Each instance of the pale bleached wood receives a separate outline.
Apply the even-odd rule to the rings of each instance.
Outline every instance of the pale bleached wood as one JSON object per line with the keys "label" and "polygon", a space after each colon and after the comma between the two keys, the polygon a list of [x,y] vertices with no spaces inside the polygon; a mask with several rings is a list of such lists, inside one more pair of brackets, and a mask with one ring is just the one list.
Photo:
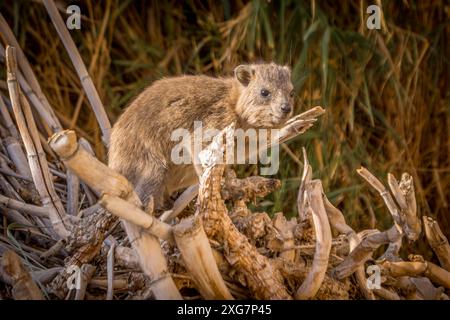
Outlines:
{"label": "pale bleached wood", "polygon": [[43,217],[48,217],[49,213],[49,209],[45,207],[42,207],[29,204],[10,198],[7,197],[0,194],[0,203],[11,209],[17,210],[31,215],[40,217],[45,218]]}
{"label": "pale bleached wood", "polygon": [[[349,241],[350,253],[358,246],[361,241],[360,237],[356,233],[346,222],[342,212],[333,205],[326,196],[324,191],[322,189],[322,195],[324,202],[325,208],[329,219],[330,225],[337,233],[346,235]],[[373,291],[367,288],[365,270],[364,264],[363,263],[355,269],[355,277],[361,291],[366,299],[371,300],[375,300],[375,297]]]}
{"label": "pale bleached wood", "polygon": [[111,125],[108,118],[100,98],[92,80],[74,43],[67,28],[58,11],[53,1],[51,0],[43,0],[45,7],[70,58],[75,68],[87,97],[91,105],[102,132],[102,138],[105,145],[109,144],[111,129]]}
{"label": "pale bleached wood", "polygon": [[77,300],[84,300],[86,293],[87,286],[88,286],[96,270],[96,267],[90,264],[83,264],[80,269],[81,274],[80,277],[81,278],[80,285],[79,289],[76,290],[76,293],[74,299]]}
{"label": "pale bleached wood", "polygon": [[54,267],[52,268],[45,269],[32,272],[31,271],[31,275],[34,281],[43,284],[43,285],[49,283],[62,269],[62,267]]}
{"label": "pale bleached wood", "polygon": [[174,242],[172,228],[171,226],[162,222],[152,215],[147,214],[132,203],[116,196],[111,196],[106,193],[105,192],[99,200],[100,205],[104,207],[109,212],[133,224],[140,227],[144,230],[163,240],[166,240],[172,243]]}
{"label": "pale bleached wood", "polygon": [[402,175],[401,188],[395,179],[392,175],[388,176],[390,186],[399,204],[395,202],[391,194],[377,178],[365,168],[362,167],[356,171],[380,194],[394,220],[394,226],[388,230],[380,233],[373,234],[362,240],[360,244],[347,256],[341,264],[336,267],[333,271],[339,279],[341,279],[353,273],[358,267],[366,262],[380,245],[384,244],[391,243],[390,249],[385,257],[394,256],[399,247],[399,242],[405,233],[409,240],[415,241],[420,234],[421,226],[416,214],[416,205],[413,186],[411,177],[405,173]]}
{"label": "pale bleached wood", "polygon": [[15,48],[11,47],[7,47],[6,51],[7,69],[7,80],[10,97],[17,125],[28,156],[28,161],[34,183],[44,206],[49,208],[49,216],[55,232],[62,238],[68,237],[69,233],[67,229],[71,224],[67,217],[63,206],[55,191],[52,179],[49,171],[48,164],[39,139],[38,132],[27,101],[21,95],[16,76],[17,68]]}
{"label": "pale bleached wood", "polygon": [[216,241],[222,244],[225,249],[223,253],[227,260],[232,263],[232,268],[237,272],[243,275],[246,280],[247,285],[251,292],[253,297],[259,299],[293,299],[284,285],[282,276],[280,272],[272,263],[268,258],[260,254],[257,250],[242,233],[240,233],[229,217],[226,207],[221,195],[221,182],[225,167],[223,163],[224,149],[223,141],[230,141],[234,134],[234,125],[230,125],[219,134],[213,138],[212,143],[201,153],[199,158],[202,164],[204,170],[200,180],[200,184],[197,209],[197,215],[201,216],[205,232],[210,240]]}
{"label": "pale bleached wood", "polygon": [[63,249],[65,245],[65,241],[63,240],[58,240],[57,242],[48,249],[47,250],[40,254],[40,258],[44,260],[56,254],[62,249]]}
{"label": "pale bleached wood", "polygon": [[188,218],[183,220],[174,227],[174,234],[175,240],[184,260],[187,269],[192,276],[202,297],[206,299],[222,300],[227,299],[233,299],[223,280],[218,268],[206,235],[203,228],[200,217],[197,216]]}
{"label": "pale bleached wood", "polygon": [[[141,210],[142,204],[133,189],[132,185],[122,176],[106,166],[90,154],[82,147],[77,143],[76,134],[70,130],[66,130],[52,136],[49,141],[49,145],[58,155],[67,167],[80,177],[83,181],[99,195],[103,195],[103,204],[112,203],[104,200],[109,198],[112,201],[118,201],[119,205],[125,207],[126,209]],[[147,232],[140,227],[123,219],[123,224],[131,243],[139,256],[141,268],[152,279],[152,291],[157,299],[181,299],[181,296],[177,289],[173,280],[168,272],[167,264],[158,239]],[[131,212],[121,212],[122,216],[128,216],[132,219],[143,219],[149,218],[153,221],[144,220],[144,225],[151,228],[155,222],[154,228],[158,230],[163,230],[159,227],[165,224],[150,216],[141,211],[136,218]]]}
{"label": "pale bleached wood", "polygon": [[4,139],[8,153],[10,158],[13,162],[18,172],[22,175],[28,178],[32,177],[28,161],[22,149],[22,147],[18,140],[12,137],[8,137]]}
{"label": "pale bleached wood", "polygon": [[78,213],[79,204],[80,182],[78,176],[71,171],[72,170],[67,170],[67,175],[66,173],[67,181],[66,179],[67,187],[67,202],[66,206],[67,208],[67,212],[69,215],[76,216]]}
{"label": "pale bleached wood", "polygon": [[[17,41],[12,31],[0,12],[0,32],[5,39],[8,45],[16,47],[17,53],[17,58],[20,68],[23,73],[23,80],[27,80],[22,82],[22,76],[18,74],[18,79],[22,86],[27,81],[28,87],[23,87],[23,91],[27,92],[27,96],[33,92],[37,97],[40,102],[39,106],[37,109],[40,114],[46,121],[54,133],[63,129],[60,123],[42,90],[32,69]],[[4,50],[0,43],[0,55]]]}
{"label": "pale bleached wood", "polygon": [[339,280],[349,276],[357,270],[359,266],[363,265],[365,262],[371,258],[374,251],[384,244],[387,244],[398,239],[399,234],[397,228],[394,226],[386,231],[373,233],[364,238],[357,246],[338,266],[334,268],[333,272]]}
{"label": "pale bleached wood", "polygon": [[299,188],[297,198],[297,210],[299,221],[305,221],[307,218],[305,207],[306,205],[305,198],[306,200],[305,193],[306,183],[311,180],[312,173],[312,169],[310,165],[307,157],[306,150],[305,148],[302,148],[303,160],[304,160],[303,165],[303,171]]}
{"label": "pale bleached wood", "polygon": [[332,238],[330,226],[322,198],[322,188],[320,180],[314,180],[312,181],[307,181],[306,190],[305,190],[314,225],[316,240],[316,246],[312,266],[307,275],[304,281],[295,294],[295,298],[301,300],[314,298],[321,285],[328,267],[328,261],[331,248],[331,242]]}
{"label": "pale bleached wood", "polygon": [[380,263],[380,265],[385,273],[393,277],[410,276],[414,277],[421,276],[425,276],[438,285],[444,286],[445,288],[450,289],[450,272],[447,271],[432,263],[428,261],[407,261],[409,262],[402,261],[396,262],[384,261]]}
{"label": "pale bleached wood", "polygon": [[111,241],[110,247],[107,254],[107,276],[108,284],[107,291],[106,300],[113,300],[114,290],[113,281],[114,283],[114,272],[115,252],[115,248],[117,244],[117,242],[113,237],[113,241]]}
{"label": "pale bleached wood", "polygon": [[[9,168],[10,167],[4,166],[2,165],[0,168],[0,173],[1,173],[7,176],[19,179],[24,181],[31,182],[32,182],[32,178],[26,177],[22,175],[16,173]],[[14,187],[17,189],[19,189],[19,185],[18,185]],[[10,180],[9,180],[10,182],[12,181]]]}
{"label": "pale bleached wood", "polygon": [[71,170],[75,173],[98,195],[105,193],[111,196],[116,196],[124,198],[128,198],[133,192],[133,188],[127,179],[109,168],[93,156],[77,143],[77,138],[75,132],[71,130],[65,130],[55,134],[49,139],[49,145]]}
{"label": "pale bleached wood", "polygon": [[394,220],[394,223],[397,227],[400,234],[404,232],[402,230],[403,220],[401,216],[400,217],[400,212],[391,195],[382,183],[369,171],[366,168],[362,167],[359,169],[357,169],[357,173],[367,181],[380,195],[384,201],[388,209]]}
{"label": "pale bleached wood", "polygon": [[172,209],[165,212],[161,215],[160,220],[164,222],[167,222],[173,219],[178,216],[178,214],[182,212],[187,205],[196,197],[198,193],[199,186],[200,185],[196,184],[195,185],[188,187],[177,199],[174,204]]}
{"label": "pale bleached wood", "polygon": [[[317,106],[305,112],[290,119],[284,127],[280,129],[280,130],[275,138],[274,143],[270,142],[258,148],[257,152],[260,153],[267,149],[286,141],[304,132],[312,126],[318,116],[324,114],[325,110],[319,106]],[[177,216],[198,194],[198,185],[197,184],[188,188],[177,200],[171,210],[165,212],[160,218],[163,221],[169,221]],[[195,168],[198,176],[201,176],[202,172],[201,168],[198,164]],[[246,154],[246,159],[254,155],[251,153]]]}
{"label": "pale bleached wood", "polygon": [[270,137],[269,141],[266,141],[265,145],[258,146],[257,150],[250,150],[253,152],[246,154],[246,159],[254,157],[256,152],[260,154],[262,152],[269,148],[272,148],[297,136],[303,133],[313,126],[319,116],[323,115],[325,111],[322,107],[316,106],[288,120],[285,125],[276,132],[274,137]]}
{"label": "pale bleached wood", "polygon": [[448,240],[443,233],[440,228],[437,222],[430,217],[424,216],[422,218],[423,220],[425,232],[428,242],[438,258],[440,263],[441,267],[450,272],[450,246]]}
{"label": "pale bleached wood", "polygon": [[115,253],[116,263],[121,266],[130,269],[134,269],[139,268],[139,259],[137,254],[136,251],[131,248],[118,245],[115,249]]}
{"label": "pale bleached wood", "polygon": [[13,122],[7,107],[4,102],[3,99],[3,95],[0,95],[0,113],[5,123],[6,127],[10,133],[12,137],[16,139],[16,140],[20,139],[20,136],[14,123]]}
{"label": "pale bleached wood", "polygon": [[388,182],[389,186],[399,208],[401,216],[403,220],[402,230],[404,231],[408,239],[412,241],[417,240],[421,232],[421,222],[417,215],[417,206],[415,196],[413,180],[412,176],[407,173],[402,174],[400,182],[398,182],[393,174],[388,173]]}

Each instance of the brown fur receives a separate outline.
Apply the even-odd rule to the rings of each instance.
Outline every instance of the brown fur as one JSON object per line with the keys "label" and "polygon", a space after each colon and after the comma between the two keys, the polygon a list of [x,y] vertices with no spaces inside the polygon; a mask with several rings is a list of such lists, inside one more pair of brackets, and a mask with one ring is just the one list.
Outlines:
{"label": "brown fur", "polygon": [[[152,194],[157,207],[162,205],[165,197],[174,191],[196,183],[196,176],[192,166],[172,164],[170,156],[172,148],[178,143],[170,139],[171,133],[178,128],[185,128],[192,132],[194,121],[202,121],[203,129],[214,128],[220,130],[235,121],[238,127],[270,128],[282,125],[292,114],[293,99],[291,95],[292,87],[289,68],[272,64],[242,65],[235,69],[235,78],[215,78],[204,76],[183,76],[163,79],[155,82],[145,90],[132,102],[113,127],[109,152],[109,166],[125,176],[134,186],[144,205]],[[289,113],[280,111],[280,107],[283,102],[291,108]],[[265,98],[260,95],[263,88],[270,92],[270,96]]]}

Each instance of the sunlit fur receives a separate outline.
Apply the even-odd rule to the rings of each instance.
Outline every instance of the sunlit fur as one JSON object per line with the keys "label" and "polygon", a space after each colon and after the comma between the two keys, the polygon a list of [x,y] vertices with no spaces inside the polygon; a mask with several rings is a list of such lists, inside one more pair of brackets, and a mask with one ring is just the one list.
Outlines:
{"label": "sunlit fur", "polygon": [[[245,122],[254,127],[278,127],[285,122],[292,115],[293,103],[293,99],[290,94],[293,90],[293,86],[290,79],[291,73],[289,68],[272,63],[268,64],[249,65],[248,68],[251,73],[250,81],[246,87],[244,84],[236,106],[236,112]],[[281,111],[281,107],[283,103],[288,103],[291,108],[291,112],[286,114]],[[267,97],[262,97],[261,92],[262,88],[268,90],[271,94]]]}
{"label": "sunlit fur", "polygon": [[[293,100],[289,95],[293,87],[290,81],[290,68],[271,64],[240,65],[236,70],[234,77],[218,78],[203,76],[184,76],[167,78],[156,81],[139,95],[125,111],[113,127],[109,151],[109,166],[125,176],[133,184],[143,203],[147,202],[150,196],[154,197],[156,207],[162,205],[166,196],[176,190],[196,183],[197,177],[192,165],[175,165],[171,160],[171,151],[178,142],[170,140],[171,133],[180,128],[193,132],[194,121],[201,121],[205,130],[211,128],[221,130],[233,122],[240,128],[271,128],[278,127],[288,119],[292,113],[282,114],[281,107],[283,103],[293,104]],[[269,90],[271,94],[268,98],[261,97],[261,89]]]}

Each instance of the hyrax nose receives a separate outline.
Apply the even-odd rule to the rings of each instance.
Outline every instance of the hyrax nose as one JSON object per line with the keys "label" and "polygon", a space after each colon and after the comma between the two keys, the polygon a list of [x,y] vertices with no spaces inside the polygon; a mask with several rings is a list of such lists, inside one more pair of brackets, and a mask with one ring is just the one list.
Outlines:
{"label": "hyrax nose", "polygon": [[288,103],[283,103],[281,106],[281,110],[282,112],[287,114],[291,112],[292,108],[291,107]]}

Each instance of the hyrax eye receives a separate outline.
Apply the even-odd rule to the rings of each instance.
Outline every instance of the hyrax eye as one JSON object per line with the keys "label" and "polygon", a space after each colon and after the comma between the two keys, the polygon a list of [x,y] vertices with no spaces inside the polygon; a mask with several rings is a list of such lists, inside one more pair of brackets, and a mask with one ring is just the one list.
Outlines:
{"label": "hyrax eye", "polygon": [[260,93],[262,95],[260,96],[267,97],[271,94],[270,93],[267,89],[262,89]]}
{"label": "hyrax eye", "polygon": [[290,93],[290,97],[294,97],[295,93],[293,89]]}

